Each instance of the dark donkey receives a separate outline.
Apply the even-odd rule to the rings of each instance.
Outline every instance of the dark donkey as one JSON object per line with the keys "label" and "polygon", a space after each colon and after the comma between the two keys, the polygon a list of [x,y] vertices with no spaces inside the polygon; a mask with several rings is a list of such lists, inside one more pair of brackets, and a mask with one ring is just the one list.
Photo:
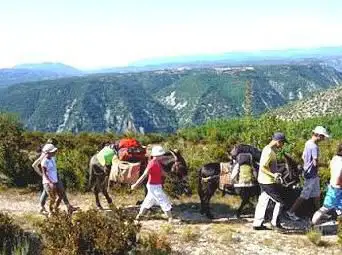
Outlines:
{"label": "dark donkey", "polygon": [[[206,215],[209,219],[214,218],[210,210],[210,200],[219,186],[220,170],[220,163],[210,163],[203,166],[199,169],[198,178],[198,193],[200,197],[201,203],[201,213]],[[283,184],[288,192],[292,194],[292,190],[297,183],[299,182],[300,170],[297,163],[288,155],[285,154],[284,158],[284,162],[278,162],[278,172],[282,173]],[[239,195],[241,199],[241,203],[237,211],[237,217],[239,217],[245,205],[251,204],[250,199],[252,197],[257,197],[260,193],[260,189],[259,185],[251,187],[239,187],[237,188],[233,186],[225,190],[226,193],[232,195]],[[291,195],[289,199],[289,203],[293,202],[293,195]],[[233,162],[230,166],[231,170],[234,165]]]}
{"label": "dark donkey", "polygon": [[[184,159],[181,155],[179,151],[175,150],[169,150],[166,154],[160,157],[160,162],[163,167],[164,171],[174,180],[175,186],[175,194],[180,195],[184,193],[190,194],[190,190],[188,185],[187,174],[187,167],[186,163]],[[99,193],[102,192],[110,206],[112,203],[112,198],[109,196],[108,191],[109,171],[105,171],[105,169],[97,166],[90,164],[89,171],[89,189],[94,188],[94,192],[96,204],[97,208],[102,209],[102,207],[99,198]],[[141,163],[140,176],[141,176],[145,169],[147,164],[148,159],[146,157],[146,161]],[[147,192],[145,187],[145,196]]]}

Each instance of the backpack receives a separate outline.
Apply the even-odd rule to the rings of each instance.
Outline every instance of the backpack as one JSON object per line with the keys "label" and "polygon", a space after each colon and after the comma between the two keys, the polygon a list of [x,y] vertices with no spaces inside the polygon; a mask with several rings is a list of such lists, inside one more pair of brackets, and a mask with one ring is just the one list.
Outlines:
{"label": "backpack", "polygon": [[234,148],[230,151],[230,155],[231,155],[233,159],[237,159],[237,156],[242,153],[247,153],[251,154],[254,162],[259,162],[261,157],[261,150],[260,150],[257,148],[250,145],[242,144],[238,144],[234,146]]}
{"label": "backpack", "polygon": [[240,166],[243,165],[247,165],[252,166],[253,164],[253,158],[251,153],[239,153],[236,158],[237,161]]}
{"label": "backpack", "polygon": [[141,147],[140,143],[134,138],[124,138],[119,141],[119,150],[123,148],[126,148]]}
{"label": "backpack", "polygon": [[141,145],[136,139],[132,138],[125,138],[120,140],[119,144],[119,148],[118,152],[119,160],[123,161],[134,162],[139,162],[144,160],[145,158],[146,153],[146,149],[141,146]]}

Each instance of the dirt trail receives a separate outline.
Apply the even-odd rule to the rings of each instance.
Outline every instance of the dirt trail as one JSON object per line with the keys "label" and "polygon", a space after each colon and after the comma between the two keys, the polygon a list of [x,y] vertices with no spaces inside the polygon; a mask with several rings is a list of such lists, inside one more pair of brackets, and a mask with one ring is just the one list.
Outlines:
{"label": "dirt trail", "polygon": [[[184,199],[181,201],[174,201],[174,210],[175,220],[172,225],[168,224],[166,220],[162,219],[159,209],[152,212],[149,218],[142,221],[142,232],[156,231],[160,234],[165,236],[170,241],[175,254],[306,254],[342,254],[341,247],[336,244],[337,236],[322,236],[324,246],[319,247],[310,242],[305,234],[285,234],[274,231],[252,231],[252,218],[248,217],[238,220],[233,216],[233,212],[229,207],[223,203],[224,199],[219,198],[214,201],[213,207],[216,218],[214,221],[209,221],[198,212],[198,202],[196,197],[189,199]],[[20,190],[8,190],[6,191],[0,191],[0,211],[10,213],[20,225],[25,228],[34,231],[33,223],[43,217],[39,213],[39,193],[26,193]],[[71,203],[80,206],[83,211],[94,207],[94,200],[92,194],[74,194],[68,196]],[[133,205],[137,198],[141,198],[141,194],[135,195],[123,194],[114,197],[115,203],[120,206],[129,206],[134,214],[139,208]],[[105,200],[102,205],[106,205]]]}

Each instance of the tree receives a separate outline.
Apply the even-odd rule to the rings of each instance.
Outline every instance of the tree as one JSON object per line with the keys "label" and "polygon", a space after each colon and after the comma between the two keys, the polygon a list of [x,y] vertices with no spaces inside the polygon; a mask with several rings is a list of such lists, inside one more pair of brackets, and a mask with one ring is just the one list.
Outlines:
{"label": "tree", "polygon": [[243,104],[244,112],[245,116],[250,117],[253,115],[253,95],[252,82],[248,80],[246,82],[245,93],[244,106]]}
{"label": "tree", "polygon": [[0,112],[0,173],[4,179],[5,178],[11,183],[19,186],[23,186],[32,181],[32,173],[28,172],[29,165],[28,154],[23,149],[24,145],[23,137],[23,133],[24,129],[17,116],[12,114],[4,113]]}

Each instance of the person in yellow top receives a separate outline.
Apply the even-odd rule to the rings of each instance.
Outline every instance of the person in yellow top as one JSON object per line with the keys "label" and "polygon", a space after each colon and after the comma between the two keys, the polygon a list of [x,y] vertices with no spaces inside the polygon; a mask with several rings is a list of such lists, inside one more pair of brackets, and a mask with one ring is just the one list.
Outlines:
{"label": "person in yellow top", "polygon": [[277,165],[276,150],[281,149],[287,140],[284,134],[279,132],[275,132],[273,136],[271,142],[266,146],[264,148],[261,155],[259,171],[258,176],[258,181],[260,185],[261,191],[256,208],[255,213],[253,225],[253,229],[258,230],[267,230],[268,228],[263,225],[264,221],[265,214],[269,200],[273,200],[276,204],[274,208],[271,224],[273,228],[283,229],[278,219],[281,207],[284,203],[283,196],[283,187],[281,184],[281,174],[277,172]]}

